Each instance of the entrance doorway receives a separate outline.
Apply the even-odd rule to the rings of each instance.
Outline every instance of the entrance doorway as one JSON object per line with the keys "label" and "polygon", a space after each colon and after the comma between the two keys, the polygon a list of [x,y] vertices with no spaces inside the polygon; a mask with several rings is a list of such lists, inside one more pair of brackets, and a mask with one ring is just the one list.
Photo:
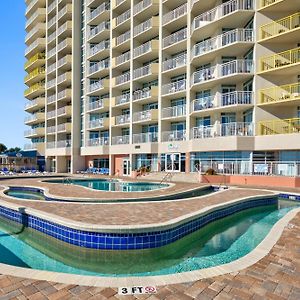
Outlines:
{"label": "entrance doorway", "polygon": [[126,158],[127,159],[123,159],[123,176],[130,176],[131,171],[130,168],[130,159]]}
{"label": "entrance doorway", "polygon": [[168,153],[170,154],[166,154],[166,171],[169,172],[179,172],[181,171],[180,164],[181,154],[179,153]]}

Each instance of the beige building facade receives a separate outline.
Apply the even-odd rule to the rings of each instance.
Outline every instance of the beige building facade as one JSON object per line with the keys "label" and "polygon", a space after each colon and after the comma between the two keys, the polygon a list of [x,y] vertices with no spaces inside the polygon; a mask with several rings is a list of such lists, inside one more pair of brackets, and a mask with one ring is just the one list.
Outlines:
{"label": "beige building facade", "polygon": [[28,87],[24,96],[29,100],[25,109],[29,115],[25,122],[32,128],[24,134],[33,142],[26,148],[37,148],[46,155],[48,169],[57,172],[74,172],[92,167],[109,169],[111,174],[130,175],[133,170],[146,166],[153,171],[193,172],[213,168],[218,172],[237,173],[270,172],[270,162],[277,173],[284,175],[300,175],[300,2],[292,0],[205,0],[112,0],[27,0],[26,70],[28,74],[24,80]]}

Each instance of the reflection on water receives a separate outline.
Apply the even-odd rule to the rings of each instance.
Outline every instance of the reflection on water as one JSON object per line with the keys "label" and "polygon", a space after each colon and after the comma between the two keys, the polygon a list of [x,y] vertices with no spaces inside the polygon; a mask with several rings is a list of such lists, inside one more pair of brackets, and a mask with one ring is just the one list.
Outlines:
{"label": "reflection on water", "polygon": [[[246,254],[258,245],[269,231],[273,225],[293,207],[289,201],[280,201],[280,206],[285,208],[278,210],[275,205],[249,209],[214,222],[195,232],[169,245],[155,249],[120,251],[109,251],[86,249],[70,245],[47,236],[43,234],[27,228],[22,233],[17,234],[22,226],[12,222],[0,219],[0,246],[7,248],[5,259],[0,256],[0,262],[21,266],[28,266],[32,268],[62,272],[105,276],[136,275],[142,276],[147,275],[168,274],[204,268],[226,263],[236,259]],[[5,232],[12,233],[12,236],[5,234]],[[11,251],[11,256],[7,255]]]}

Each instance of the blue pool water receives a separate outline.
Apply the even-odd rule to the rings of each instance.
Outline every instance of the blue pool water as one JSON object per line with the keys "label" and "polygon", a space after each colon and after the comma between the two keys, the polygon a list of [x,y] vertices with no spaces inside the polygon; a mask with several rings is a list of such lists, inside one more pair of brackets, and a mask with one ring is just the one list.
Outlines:
{"label": "blue pool water", "polygon": [[155,249],[122,251],[104,251],[84,249],[66,244],[10,221],[0,219],[0,262],[22,267],[83,275],[108,276],[145,276],[178,273],[221,265],[237,259],[245,255],[255,248],[266,236],[274,224],[298,204],[285,201],[279,201],[280,207],[273,205],[249,209],[214,222],[195,232],[169,245]]}
{"label": "blue pool water", "polygon": [[170,186],[167,184],[163,184],[148,182],[130,182],[114,180],[98,179],[72,179],[67,181],[63,180],[50,180],[45,182],[52,183],[63,183],[77,185],[97,190],[106,191],[132,192],[140,192],[156,190]]}

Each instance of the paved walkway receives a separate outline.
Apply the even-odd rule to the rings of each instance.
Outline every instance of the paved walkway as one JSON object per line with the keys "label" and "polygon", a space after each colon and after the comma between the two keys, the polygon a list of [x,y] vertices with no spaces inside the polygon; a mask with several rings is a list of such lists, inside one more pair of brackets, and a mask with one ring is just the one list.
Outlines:
{"label": "paved walkway", "polygon": [[189,300],[194,299],[205,300],[214,299],[219,300],[234,299],[238,300],[243,299],[264,300],[268,299],[289,300],[300,300],[300,240],[299,236],[300,228],[300,213],[290,223],[291,226],[286,227],[281,238],[267,256],[254,265],[246,269],[234,274],[230,274],[203,280],[181,284],[162,286],[158,287],[158,293],[154,295],[145,295],[137,297],[129,296],[118,296],[117,289],[108,287],[104,288],[69,285],[52,282],[31,280],[9,276],[0,275],[0,300],[13,299],[19,300],[24,299],[36,300],[43,299],[55,300],[72,299],[118,300],[119,299],[130,300],[137,299],[160,300]]}

